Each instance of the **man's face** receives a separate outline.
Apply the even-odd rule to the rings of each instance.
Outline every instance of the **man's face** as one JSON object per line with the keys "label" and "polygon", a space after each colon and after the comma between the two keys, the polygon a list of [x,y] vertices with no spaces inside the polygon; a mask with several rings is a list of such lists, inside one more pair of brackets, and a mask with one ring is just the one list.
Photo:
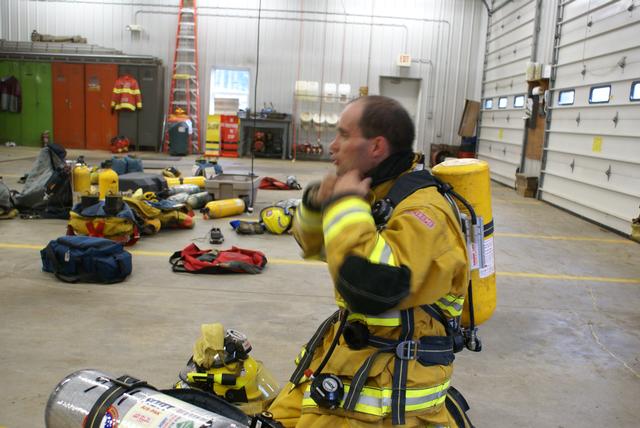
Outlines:
{"label": "man's face", "polygon": [[375,165],[375,161],[372,157],[372,144],[371,140],[364,137],[358,125],[364,107],[362,103],[357,101],[348,105],[341,114],[339,119],[337,135],[331,143],[329,147],[331,154],[331,159],[336,166],[336,172],[338,176],[342,175],[347,172],[354,169],[363,175],[372,169]]}

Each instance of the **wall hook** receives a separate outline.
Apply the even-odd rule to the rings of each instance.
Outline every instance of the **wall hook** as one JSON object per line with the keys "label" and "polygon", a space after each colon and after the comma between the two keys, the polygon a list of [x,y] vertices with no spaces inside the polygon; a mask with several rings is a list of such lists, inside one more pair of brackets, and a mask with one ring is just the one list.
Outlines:
{"label": "wall hook", "polygon": [[614,127],[618,127],[617,126],[619,119],[619,115],[617,110],[616,113],[613,119],[612,120],[614,124]]}
{"label": "wall hook", "polygon": [[580,113],[579,112],[575,120],[577,124],[577,126],[579,126],[581,121]]}
{"label": "wall hook", "polygon": [[575,159],[572,159],[572,162],[570,164],[571,171],[574,172],[575,164]]}
{"label": "wall hook", "polygon": [[605,172],[606,177],[607,175],[607,179],[609,182],[610,178],[611,174],[612,176],[612,169],[610,164],[608,168]]}

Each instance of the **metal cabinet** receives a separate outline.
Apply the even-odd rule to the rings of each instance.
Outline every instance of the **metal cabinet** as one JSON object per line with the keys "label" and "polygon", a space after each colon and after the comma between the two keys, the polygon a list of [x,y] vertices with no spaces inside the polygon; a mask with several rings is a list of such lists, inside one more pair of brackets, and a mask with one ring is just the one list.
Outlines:
{"label": "metal cabinet", "polygon": [[158,150],[161,140],[161,131],[163,114],[164,98],[163,92],[164,86],[164,70],[162,66],[156,65],[120,65],[118,69],[118,76],[129,74],[137,80],[141,91],[143,108],[134,112],[125,110],[118,112],[118,134],[128,137],[132,145],[138,150]]}
{"label": "metal cabinet", "polygon": [[[8,141],[19,143],[21,139],[21,113],[4,111],[0,111],[0,143],[3,144]],[[16,61],[0,61],[0,78],[6,78],[13,76],[19,80],[20,80],[20,63]]]}
{"label": "metal cabinet", "polygon": [[30,146],[41,146],[41,133],[49,130],[50,136],[53,129],[52,92],[52,83],[51,64],[39,62],[22,62],[21,67],[20,80],[22,92],[21,135],[20,144]]}
{"label": "metal cabinet", "polygon": [[84,64],[73,64],[54,62],[52,65],[53,115],[55,142],[67,148],[85,148],[85,123]]}
{"label": "metal cabinet", "polygon": [[118,66],[114,64],[85,64],[85,108],[86,118],[85,120],[86,148],[93,149],[109,150],[111,139],[116,136],[118,128],[118,123],[116,113],[112,111],[110,106],[113,87],[117,78]]}

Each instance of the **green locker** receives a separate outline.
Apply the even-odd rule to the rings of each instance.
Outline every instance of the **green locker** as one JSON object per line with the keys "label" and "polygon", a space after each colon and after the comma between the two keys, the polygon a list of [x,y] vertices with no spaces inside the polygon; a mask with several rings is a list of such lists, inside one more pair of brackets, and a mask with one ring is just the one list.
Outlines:
{"label": "green locker", "polygon": [[29,62],[23,62],[21,68],[21,77],[20,81],[22,90],[22,122],[21,120],[22,135],[21,144],[29,146],[41,146],[40,136],[43,131],[49,131],[50,135],[50,140],[54,141],[53,136],[52,95],[51,63]]}
{"label": "green locker", "polygon": [[[21,113],[16,113],[4,111],[0,111],[0,144],[3,144],[8,141],[12,141],[19,144],[21,140]],[[0,79],[6,78],[10,76],[14,76],[20,81],[21,77],[20,68],[21,70],[20,62],[14,61],[0,61]]]}

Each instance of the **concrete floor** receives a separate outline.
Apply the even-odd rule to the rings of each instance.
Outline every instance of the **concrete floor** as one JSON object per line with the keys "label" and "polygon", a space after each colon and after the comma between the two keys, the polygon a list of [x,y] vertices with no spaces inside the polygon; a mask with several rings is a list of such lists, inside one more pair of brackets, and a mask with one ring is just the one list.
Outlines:
{"label": "concrete floor", "polygon": [[[65,220],[9,220],[0,222],[0,427],[43,427],[44,406],[53,388],[65,375],[82,368],[95,368],[118,375],[126,372],[159,387],[170,387],[189,356],[201,323],[221,322],[250,336],[254,357],[263,360],[283,385],[293,368],[293,359],[318,325],[334,308],[332,289],[325,266],[302,262],[292,236],[236,236],[225,219],[204,221],[199,216],[194,231],[163,231],[156,236],[144,238],[134,246],[134,274],[125,282],[113,285],[65,284],[42,272],[38,249],[65,232]],[[494,316],[480,328],[484,346],[480,354],[458,353],[453,384],[464,393],[472,408],[470,414],[477,427],[638,427],[640,412],[637,403],[640,392],[640,245],[541,202],[520,197],[512,190],[494,183],[492,192],[495,222],[498,305]],[[262,275],[204,276],[171,273],[167,257],[192,241],[209,248],[203,237],[214,224],[225,233],[225,249],[231,245],[264,250],[270,262]],[[325,163],[258,159],[255,164],[257,174],[283,178],[294,173],[303,185],[331,168]],[[22,188],[16,184],[18,177],[29,170],[37,149],[1,147],[0,152],[0,173],[11,188]],[[268,203],[300,195],[300,191],[259,191],[256,211]],[[222,159],[225,172],[248,172],[249,159]],[[90,164],[109,157],[107,152],[86,152]],[[191,167],[193,160],[185,157],[174,164],[185,172]],[[146,162],[147,166],[169,166],[171,162]],[[70,159],[82,152],[70,151]],[[142,154],[146,159],[160,155]]]}

